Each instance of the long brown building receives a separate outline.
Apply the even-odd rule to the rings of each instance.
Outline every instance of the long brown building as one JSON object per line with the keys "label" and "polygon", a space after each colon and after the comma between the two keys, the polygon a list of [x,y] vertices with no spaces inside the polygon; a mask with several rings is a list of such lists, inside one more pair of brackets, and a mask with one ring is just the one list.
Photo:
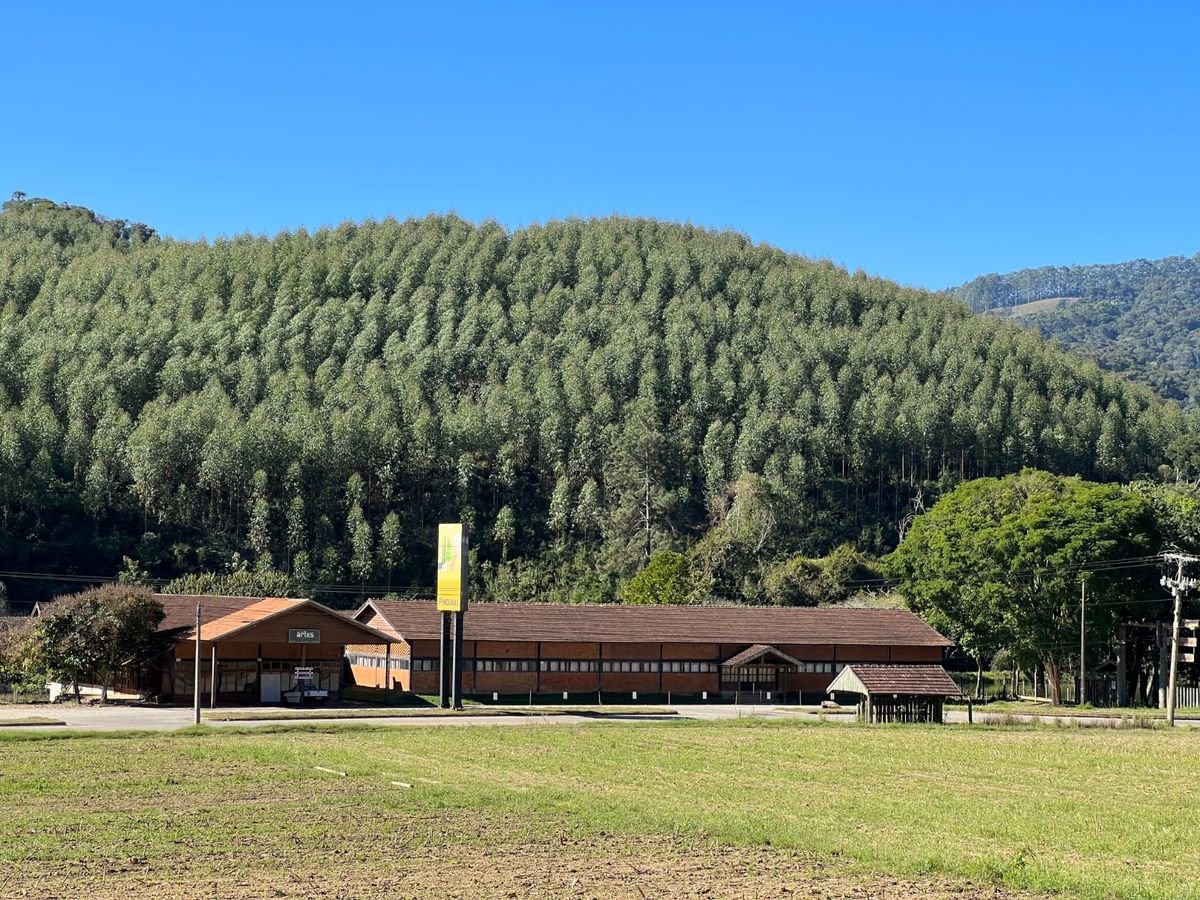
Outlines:
{"label": "long brown building", "polygon": [[[739,693],[766,694],[783,701],[822,696],[833,676],[849,663],[939,664],[951,642],[908,611],[893,609],[717,607],[480,603],[471,606],[464,619],[464,694],[630,693],[720,696]],[[390,638],[390,644],[364,643],[346,647],[351,677],[360,685],[429,694],[438,693],[440,623],[434,602],[373,600],[364,604],[352,617],[359,623]]]}

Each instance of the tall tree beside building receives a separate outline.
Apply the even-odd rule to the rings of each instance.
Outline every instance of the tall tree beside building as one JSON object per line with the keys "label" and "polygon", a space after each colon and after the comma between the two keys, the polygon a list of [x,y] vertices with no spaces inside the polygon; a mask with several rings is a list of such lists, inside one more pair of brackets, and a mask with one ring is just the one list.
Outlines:
{"label": "tall tree beside building", "polygon": [[1146,615],[1133,602],[1139,588],[1145,588],[1145,570],[1111,569],[1112,560],[1141,558],[1156,551],[1160,542],[1151,504],[1142,496],[1115,485],[1103,485],[1028,469],[1016,475],[974,480],[960,485],[918,518],[887,562],[909,604],[981,662],[1004,647],[1027,665],[1044,664],[1055,702],[1059,702],[1060,676],[1078,655],[1080,582],[1087,577],[1092,603],[1085,620],[1088,646],[1108,646],[1123,615]]}

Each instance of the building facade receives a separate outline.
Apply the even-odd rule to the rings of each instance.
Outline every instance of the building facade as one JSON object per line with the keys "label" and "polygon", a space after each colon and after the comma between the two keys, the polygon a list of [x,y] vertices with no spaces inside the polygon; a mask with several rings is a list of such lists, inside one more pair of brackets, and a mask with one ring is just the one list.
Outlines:
{"label": "building facade", "polygon": [[[201,697],[204,704],[233,704],[280,703],[285,695],[303,683],[338,698],[345,684],[347,646],[365,641],[386,642],[390,637],[346,614],[307,599],[156,595],[166,613],[158,632],[162,648],[159,658],[139,671],[141,692],[177,703],[190,703],[194,696],[196,652],[200,653]],[[200,610],[201,626],[198,640],[195,625],[197,605]]]}
{"label": "building facade", "polygon": [[[716,607],[480,603],[471,606],[464,619],[464,695],[631,694],[697,696],[742,696],[787,701],[822,697],[833,676],[850,663],[940,664],[950,642],[909,611],[892,609]],[[353,614],[357,622],[390,637],[390,644],[364,643],[346,647],[350,677],[358,685],[427,694],[438,693],[440,621],[434,602],[372,600]]]}

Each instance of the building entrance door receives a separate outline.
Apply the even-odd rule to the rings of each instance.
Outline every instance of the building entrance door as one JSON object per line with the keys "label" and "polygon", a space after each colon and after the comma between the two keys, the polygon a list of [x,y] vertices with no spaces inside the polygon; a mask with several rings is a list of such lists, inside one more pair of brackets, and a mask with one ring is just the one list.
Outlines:
{"label": "building entrance door", "polygon": [[262,672],[260,699],[262,703],[279,703],[282,699],[281,683],[282,675],[280,672]]}

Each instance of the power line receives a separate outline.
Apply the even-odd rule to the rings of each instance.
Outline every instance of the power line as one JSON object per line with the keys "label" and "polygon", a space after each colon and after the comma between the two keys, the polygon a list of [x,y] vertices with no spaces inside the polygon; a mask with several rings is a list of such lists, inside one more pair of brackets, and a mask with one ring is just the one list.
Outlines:
{"label": "power line", "polygon": [[[354,594],[366,593],[373,594],[433,594],[435,588],[431,585],[408,585],[398,586],[304,583],[300,585],[306,590],[319,591],[325,593]],[[89,584],[102,584],[119,582],[118,576],[89,575],[74,573],[62,573],[15,571],[0,571],[0,578],[19,580]],[[176,579],[154,578],[140,578],[137,583],[148,586],[159,587],[167,585]]]}

